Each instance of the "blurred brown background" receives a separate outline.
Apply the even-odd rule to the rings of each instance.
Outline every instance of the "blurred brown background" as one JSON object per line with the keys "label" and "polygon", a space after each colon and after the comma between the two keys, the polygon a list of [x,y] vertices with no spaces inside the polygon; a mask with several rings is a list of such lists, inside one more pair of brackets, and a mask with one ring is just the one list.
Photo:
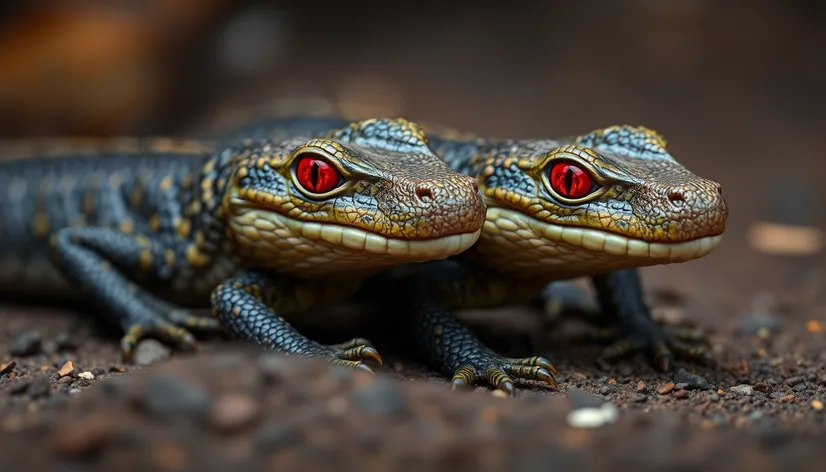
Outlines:
{"label": "blurred brown background", "polygon": [[[749,313],[762,292],[795,305],[795,314],[826,321],[826,284],[820,230],[826,228],[824,146],[826,90],[824,7],[821,2],[631,0],[623,2],[573,1],[517,2],[337,2],[193,0],[127,0],[6,2],[0,11],[0,134],[3,138],[60,134],[185,134],[246,106],[269,106],[292,99],[297,107],[334,108],[355,115],[398,115],[497,137],[551,137],[575,134],[611,124],[643,124],[664,133],[676,157],[694,172],[722,183],[731,208],[729,230],[721,248],[701,261],[644,271],[647,285],[690,292],[694,315],[725,323],[719,316]],[[790,225],[755,233],[762,221]],[[775,246],[797,255],[772,253]]]}

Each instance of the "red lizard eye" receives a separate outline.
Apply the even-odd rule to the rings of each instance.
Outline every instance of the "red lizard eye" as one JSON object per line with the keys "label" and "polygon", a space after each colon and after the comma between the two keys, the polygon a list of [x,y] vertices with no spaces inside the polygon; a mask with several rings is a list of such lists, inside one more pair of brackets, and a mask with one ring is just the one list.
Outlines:
{"label": "red lizard eye", "polygon": [[579,166],[569,162],[561,162],[552,166],[549,177],[551,186],[556,193],[565,198],[572,199],[578,199],[586,196],[591,193],[594,187],[594,180],[590,174]]}
{"label": "red lizard eye", "polygon": [[321,194],[329,192],[339,186],[343,181],[342,177],[335,167],[325,160],[315,155],[309,155],[304,157],[299,158],[296,168],[296,174],[298,182],[304,189],[312,193]]}

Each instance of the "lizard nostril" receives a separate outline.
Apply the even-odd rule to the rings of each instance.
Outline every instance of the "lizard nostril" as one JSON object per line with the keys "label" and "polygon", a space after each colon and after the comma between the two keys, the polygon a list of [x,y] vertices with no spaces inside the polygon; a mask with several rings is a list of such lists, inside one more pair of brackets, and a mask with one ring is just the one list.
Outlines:
{"label": "lizard nostril", "polygon": [[680,190],[671,190],[667,196],[670,202],[678,206],[685,203],[685,197],[684,193]]}
{"label": "lizard nostril", "polygon": [[418,185],[415,190],[416,195],[420,201],[425,202],[430,201],[433,197],[433,192],[431,188],[427,186],[423,185]]}
{"label": "lizard nostril", "polygon": [[719,183],[717,186],[717,190],[718,194],[722,196],[723,194],[723,189],[721,185]]}

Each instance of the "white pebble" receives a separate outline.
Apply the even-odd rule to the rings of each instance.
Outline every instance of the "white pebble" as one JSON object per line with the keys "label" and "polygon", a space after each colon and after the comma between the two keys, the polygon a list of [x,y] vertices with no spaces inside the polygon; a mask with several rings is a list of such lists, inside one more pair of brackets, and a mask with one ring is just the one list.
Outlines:
{"label": "white pebble", "polygon": [[729,388],[730,391],[745,396],[749,396],[753,394],[753,386],[746,384],[739,384],[741,385],[734,386]]}
{"label": "white pebble", "polygon": [[92,380],[96,377],[92,373],[88,371],[85,371],[78,374],[78,377],[82,379],[88,380]]}
{"label": "white pebble", "polygon": [[568,424],[573,427],[582,428],[596,428],[616,421],[618,414],[618,409],[611,403],[606,403],[597,408],[582,408],[571,411],[567,416]]}

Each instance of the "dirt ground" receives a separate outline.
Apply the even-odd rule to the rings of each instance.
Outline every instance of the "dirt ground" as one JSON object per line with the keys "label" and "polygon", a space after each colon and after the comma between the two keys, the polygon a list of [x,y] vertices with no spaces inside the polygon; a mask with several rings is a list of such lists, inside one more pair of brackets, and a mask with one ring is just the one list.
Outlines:
{"label": "dirt ground", "polygon": [[[722,245],[703,260],[642,269],[644,287],[657,316],[669,323],[689,324],[709,333],[717,368],[680,363],[681,373],[659,374],[640,356],[607,367],[595,364],[600,345],[577,339],[591,328],[580,319],[548,320],[527,306],[463,314],[489,345],[506,355],[546,355],[559,370],[560,391],[523,383],[513,399],[498,398],[484,388],[452,393],[444,380],[402,353],[391,334],[342,316],[309,320],[299,328],[320,341],[334,342],[360,335],[372,340],[387,362],[371,376],[301,359],[275,357],[221,340],[206,340],[197,353],[170,353],[149,342],[142,346],[141,359],[160,361],[150,366],[122,366],[117,352],[117,333],[106,332],[82,309],[2,304],[0,312],[0,470],[424,470],[540,470],[588,468],[592,470],[822,470],[826,432],[826,260],[821,238],[826,225],[822,139],[825,68],[821,64],[823,8],[810,12],[801,5],[753,2],[746,9],[730,6],[657,7],[669,2],[633,2],[614,10],[566,2],[544,4],[506,11],[482,5],[467,8],[423,5],[404,25],[388,21],[390,13],[320,15],[294,7],[253,12],[287,28],[275,32],[281,48],[263,51],[275,59],[257,79],[198,89],[188,121],[141,119],[142,128],[165,134],[203,128],[224,110],[291,97],[315,97],[358,115],[399,115],[499,137],[548,137],[572,135],[614,123],[644,124],[664,133],[676,158],[694,172],[722,183],[731,212]],[[613,412],[617,420],[587,429],[580,421],[602,419]],[[152,124],[171,121],[178,126],[152,129]],[[348,23],[348,35],[341,35],[340,21]],[[63,129],[49,121],[48,133]]]}
{"label": "dirt ground", "polygon": [[[148,368],[121,364],[116,341],[80,312],[3,306],[0,353],[6,366],[0,379],[0,466],[32,470],[306,470],[546,470],[553,467],[607,470],[623,466],[640,470],[698,470],[710,467],[742,467],[746,470],[822,470],[820,446],[826,434],[826,361],[824,335],[818,323],[773,316],[743,317],[712,335],[712,345],[721,362],[719,368],[690,367],[673,375],[657,374],[641,356],[609,367],[594,364],[599,345],[589,341],[573,341],[590,326],[576,318],[543,325],[539,313],[527,308],[464,314],[491,346],[511,355],[544,354],[559,368],[560,391],[522,383],[514,399],[499,398],[485,388],[452,393],[442,379],[394,349],[394,336],[354,324],[332,327],[311,321],[298,326],[317,339],[332,341],[367,331],[386,361],[374,375],[331,366],[326,363],[262,353],[256,349],[219,340],[206,341],[198,353],[182,353],[151,349],[151,342],[142,345],[140,359],[162,359]],[[605,403],[618,407],[617,419],[594,429],[582,426],[570,413],[588,408],[604,408]],[[672,322],[684,316],[674,293],[654,293],[655,305]]]}

